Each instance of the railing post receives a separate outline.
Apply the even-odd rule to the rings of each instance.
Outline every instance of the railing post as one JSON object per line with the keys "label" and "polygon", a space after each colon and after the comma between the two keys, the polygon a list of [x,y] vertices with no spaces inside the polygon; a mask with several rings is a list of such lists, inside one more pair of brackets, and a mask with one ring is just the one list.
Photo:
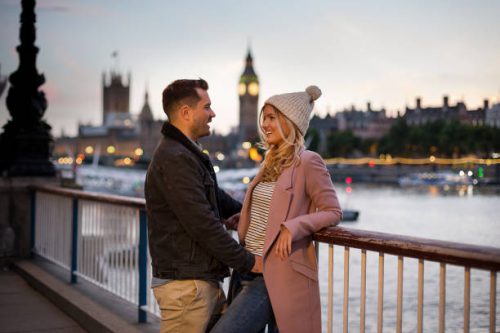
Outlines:
{"label": "railing post", "polygon": [[30,245],[30,255],[33,259],[34,256],[35,246],[35,237],[36,217],[36,190],[32,190],[31,195],[31,224]]}
{"label": "railing post", "polygon": [[138,320],[141,324],[147,322],[147,313],[144,309],[147,305],[147,247],[147,218],[146,211],[141,209],[139,215],[140,215],[139,242],[139,291]]}
{"label": "railing post", "polygon": [[72,204],[72,231],[71,254],[71,283],[73,284],[77,282],[77,278],[76,271],[77,273],[78,247],[78,199],[73,197]]}

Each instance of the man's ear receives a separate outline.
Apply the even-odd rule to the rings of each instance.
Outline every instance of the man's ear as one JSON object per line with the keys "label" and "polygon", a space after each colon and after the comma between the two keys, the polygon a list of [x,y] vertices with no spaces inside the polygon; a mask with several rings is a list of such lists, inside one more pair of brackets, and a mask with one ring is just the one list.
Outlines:
{"label": "man's ear", "polygon": [[186,103],[179,108],[179,116],[184,120],[189,120],[191,116],[191,110],[190,108]]}

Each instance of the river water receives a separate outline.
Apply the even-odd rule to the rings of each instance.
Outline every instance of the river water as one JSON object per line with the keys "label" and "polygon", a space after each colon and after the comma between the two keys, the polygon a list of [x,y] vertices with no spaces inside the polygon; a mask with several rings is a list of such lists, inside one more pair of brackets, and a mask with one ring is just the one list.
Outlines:
{"label": "river water", "polygon": [[[352,193],[347,193],[345,184],[335,184],[342,207],[360,211],[359,221],[340,224],[345,227],[478,245],[500,247],[500,194],[499,189],[471,187],[448,188],[436,187],[405,187],[359,184],[351,184]],[[85,189],[141,196],[145,171],[108,169],[94,170],[89,168],[79,171],[79,178]],[[464,268],[448,265],[446,273],[446,333],[463,331]],[[478,270],[471,270],[471,332],[487,332],[489,320],[489,308],[490,272]],[[424,332],[438,332],[439,318],[439,263],[426,262],[424,281]],[[415,332],[417,324],[418,261],[414,259],[404,259],[403,332]],[[384,312],[384,332],[395,332],[396,320],[397,268],[397,257],[386,255],[385,260]],[[368,252],[367,257],[366,332],[376,332],[377,321],[378,271],[378,253]],[[350,331],[359,331],[360,251],[352,248],[350,252],[349,289],[349,307],[348,326]],[[334,332],[342,331],[342,316],[344,281],[344,247],[334,246],[334,311],[333,320]],[[328,256],[328,246],[320,243],[319,254],[319,271],[324,328],[325,333],[327,324]],[[222,171],[218,176],[221,187],[242,198],[241,178],[247,174],[252,177],[257,170]],[[497,288],[497,318],[500,318],[500,288]],[[500,333],[500,325],[495,329]]]}
{"label": "river water", "polygon": [[[491,189],[478,190],[472,187],[451,188],[446,189],[435,187],[404,188],[393,186],[354,184],[350,194],[345,193],[346,186],[342,184],[335,184],[342,206],[361,211],[357,222],[344,223],[340,224],[345,227],[480,245],[500,247],[500,220],[499,216],[500,196]],[[446,332],[463,332],[463,308],[464,272],[463,268],[448,265],[446,275]],[[489,320],[489,304],[490,272],[471,270],[471,332],[487,332]],[[424,332],[438,332],[439,316],[439,264],[426,261],[424,280]],[[404,259],[403,332],[416,332],[417,316],[418,261],[414,259]],[[397,256],[385,256],[384,317],[384,332],[394,332],[396,323],[397,267]],[[367,265],[366,332],[375,332],[377,327],[378,267],[378,253],[367,252]],[[349,330],[359,332],[360,263],[361,259],[360,250],[350,249]],[[344,247],[334,246],[334,331],[342,331],[342,311],[344,283],[343,271],[344,263]],[[328,276],[328,247],[321,243],[319,259],[324,328],[326,331]],[[497,318],[500,318],[500,310],[497,306]],[[497,287],[497,304],[500,294]]]}

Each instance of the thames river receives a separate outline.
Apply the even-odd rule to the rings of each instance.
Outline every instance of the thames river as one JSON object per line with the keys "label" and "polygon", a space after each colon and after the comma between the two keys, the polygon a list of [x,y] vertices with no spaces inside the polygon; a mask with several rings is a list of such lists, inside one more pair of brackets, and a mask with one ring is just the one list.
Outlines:
{"label": "thames river", "polygon": [[[361,211],[357,222],[341,223],[345,227],[480,245],[500,247],[500,195],[493,189],[478,189],[472,186],[458,188],[377,186],[361,184],[353,184],[351,193],[347,195],[344,184],[336,184],[337,192],[342,206]],[[464,272],[463,268],[447,265],[446,280],[446,332],[463,332],[463,308]],[[489,272],[471,270],[471,332],[487,332],[489,320]],[[439,264],[426,261],[424,283],[424,332],[438,332],[439,280]],[[418,262],[414,259],[405,259],[404,265],[403,332],[415,332],[417,323],[417,300]],[[385,262],[384,312],[384,332],[394,332],[396,315],[397,269],[397,257],[386,255]],[[368,253],[367,269],[366,332],[376,332],[377,322],[378,268],[378,253]],[[360,250],[351,249],[350,259],[349,330],[359,331]],[[343,271],[344,248],[337,245],[334,249],[334,331],[342,330]],[[328,250],[326,245],[320,245],[320,280],[323,303],[323,320],[326,328],[328,276]],[[497,319],[500,318],[500,311],[497,305]],[[497,287],[497,304],[500,294]]]}

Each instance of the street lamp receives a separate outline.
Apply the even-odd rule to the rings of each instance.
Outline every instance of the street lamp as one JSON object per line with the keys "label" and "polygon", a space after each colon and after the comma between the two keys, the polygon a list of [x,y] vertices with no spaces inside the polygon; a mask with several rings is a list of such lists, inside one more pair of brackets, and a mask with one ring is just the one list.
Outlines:
{"label": "street lamp", "polygon": [[0,150],[3,156],[0,162],[0,172],[10,176],[55,176],[55,168],[51,161],[53,139],[50,132],[51,128],[46,122],[42,120],[47,106],[45,95],[39,88],[45,81],[44,75],[38,73],[36,66],[36,57],[39,50],[34,44],[36,39],[36,31],[35,24],[36,20],[34,0],[22,0],[22,12],[20,18],[21,25],[20,30],[20,45],[16,48],[19,55],[19,65],[17,70],[9,76],[10,86],[6,101],[7,107],[12,118],[4,127],[4,131],[0,136]]}

